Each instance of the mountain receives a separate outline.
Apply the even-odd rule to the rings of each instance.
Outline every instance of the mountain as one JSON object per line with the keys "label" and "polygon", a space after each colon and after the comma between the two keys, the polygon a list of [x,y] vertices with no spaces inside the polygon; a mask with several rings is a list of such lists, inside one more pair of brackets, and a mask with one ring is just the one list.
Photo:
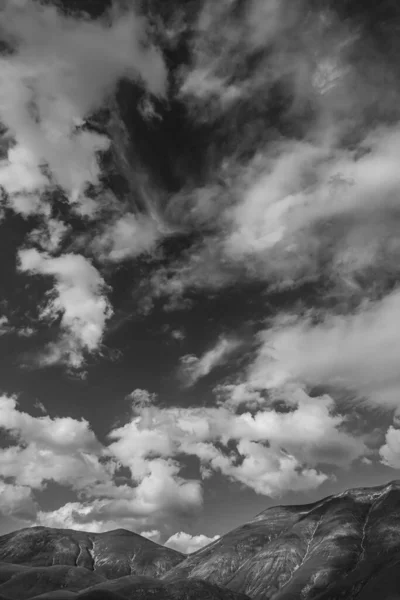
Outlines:
{"label": "mountain", "polygon": [[400,480],[379,487],[352,489],[307,505],[272,507],[259,514],[247,523],[223,536],[208,546],[185,558],[182,554],[158,545],[134,533],[122,530],[99,534],[35,527],[0,537],[0,599],[13,600],[73,600],[194,600],[202,597],[211,600],[337,600],[400,600]]}
{"label": "mountain", "polygon": [[400,600],[400,482],[395,481],[381,487],[353,489],[309,505],[273,507],[264,511],[244,525],[230,532],[208,546],[189,556],[165,575],[162,580],[171,582],[184,578],[199,578],[245,594],[256,600],[335,600],[342,598],[349,600]]}
{"label": "mountain", "polygon": [[157,579],[185,558],[183,554],[159,545],[137,534],[123,529],[100,534],[42,527],[33,527],[0,536],[0,600],[69,600],[113,600],[131,598],[138,600],[194,600],[198,598],[206,598],[210,600],[249,600],[247,596],[227,589],[223,589],[209,582],[190,579],[167,582]]}
{"label": "mountain", "polygon": [[55,529],[43,527],[33,527],[20,530],[0,537],[0,561],[20,565],[28,565],[32,567],[49,567],[55,565],[63,565],[86,568],[107,579],[112,579],[132,574],[153,577],[159,577],[183,560],[184,555],[176,551],[157,544],[135,533],[122,529],[100,534],[83,532],[64,529]]}
{"label": "mountain", "polygon": [[[170,583],[143,577],[130,576],[119,579],[99,584],[88,590],[81,593],[76,596],[76,600],[97,600],[99,592],[115,594],[129,600],[196,600],[200,599],[215,600],[249,600],[248,596],[225,589],[211,583],[199,580],[180,580]],[[103,597],[108,600],[107,595]],[[111,600],[113,596],[109,596]]]}
{"label": "mountain", "polygon": [[[84,568],[80,567],[61,565],[46,567],[21,567],[17,564],[12,567],[18,567],[8,580],[0,585],[0,594],[11,600],[23,600],[60,589],[76,592],[83,590],[88,587],[103,582],[104,578],[99,575]],[[0,573],[5,572],[0,568]]]}

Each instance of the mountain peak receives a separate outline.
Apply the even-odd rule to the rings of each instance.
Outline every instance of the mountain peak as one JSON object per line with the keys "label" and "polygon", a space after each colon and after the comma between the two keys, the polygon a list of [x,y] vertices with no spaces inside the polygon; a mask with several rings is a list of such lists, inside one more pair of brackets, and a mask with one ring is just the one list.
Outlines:
{"label": "mountain peak", "polygon": [[333,600],[340,597],[349,600],[371,600],[375,595],[357,595],[363,589],[378,593],[380,587],[390,593],[398,592],[396,571],[400,549],[400,482],[395,480],[386,484],[370,488],[352,488],[336,495],[332,495],[311,504],[278,506],[269,508],[244,525],[224,535],[211,545],[186,558],[163,577],[169,581],[183,577],[200,578],[248,595],[255,600],[268,599],[278,600],[301,599]]}

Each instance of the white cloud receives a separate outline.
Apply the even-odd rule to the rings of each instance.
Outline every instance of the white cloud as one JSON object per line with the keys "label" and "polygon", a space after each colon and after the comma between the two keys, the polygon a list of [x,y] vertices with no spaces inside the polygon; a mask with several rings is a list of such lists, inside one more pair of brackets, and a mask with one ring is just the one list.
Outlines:
{"label": "white cloud", "polygon": [[[31,490],[44,490],[49,480],[76,491],[81,501],[67,504],[54,511],[37,513],[38,523],[53,526],[69,526],[83,530],[102,531],[123,526],[133,529],[164,527],[166,523],[179,523],[180,517],[197,511],[202,506],[202,491],[199,481],[185,479],[180,476],[181,465],[171,459],[152,458],[142,453],[141,468],[132,469],[132,476],[121,485],[116,482],[119,465],[129,463],[120,447],[101,445],[86,420],[76,420],[69,417],[32,416],[20,410],[15,399],[3,396],[0,400],[0,426],[13,438],[14,444],[0,450],[0,473],[13,481],[4,490],[5,498],[15,498],[16,511],[31,497]],[[8,505],[11,514],[13,514],[11,499]]]}
{"label": "white cloud", "polygon": [[202,473],[218,472],[263,494],[276,496],[288,490],[314,489],[329,477],[315,468],[321,465],[334,465],[347,466],[367,451],[362,439],[354,438],[344,430],[345,417],[337,413],[332,399],[327,396],[312,398],[297,388],[283,396],[287,410],[279,411],[271,407],[259,407],[255,415],[248,412],[235,414],[235,405],[227,401],[216,408],[163,408],[147,403],[137,405],[134,418],[126,425],[111,432],[110,450],[124,465],[129,467],[134,477],[143,477],[148,471],[153,462],[165,467],[170,457],[197,456],[202,464]]}
{"label": "white cloud", "polygon": [[213,348],[207,351],[199,358],[193,355],[186,355],[180,358],[181,366],[181,373],[186,380],[187,385],[193,385],[200,379],[206,376],[214,369],[224,363],[231,354],[240,346],[240,342],[238,340],[231,338],[221,337]]}
{"label": "white cloud", "polygon": [[54,319],[61,315],[61,327],[62,333],[60,339],[49,346],[41,358],[41,363],[45,365],[60,363],[64,363],[73,368],[78,369],[84,365],[85,353],[94,353],[100,349],[106,324],[112,313],[112,309],[105,295],[106,288],[104,280],[94,266],[83,256],[75,254],[66,254],[54,258],[40,253],[34,249],[20,250],[19,257],[21,270],[26,272],[52,276],[55,280],[53,295],[40,317]]}
{"label": "white cloud", "polygon": [[384,464],[395,469],[400,469],[400,430],[395,428],[392,425],[388,430],[386,434],[386,443],[381,447],[379,451],[383,464]]}
{"label": "white cloud", "polygon": [[158,544],[161,538],[161,534],[160,531],[154,529],[154,530],[147,531],[143,531],[139,534],[141,535],[152,541]]}
{"label": "white cloud", "polygon": [[330,385],[351,391],[357,398],[367,400],[371,405],[395,409],[398,405],[400,386],[397,358],[400,351],[400,339],[398,335],[398,327],[400,304],[400,293],[396,290],[379,301],[367,303],[352,314],[342,315],[327,315],[316,324],[309,318],[298,318],[294,316],[286,323],[279,324],[263,333],[262,337],[264,344],[259,356],[253,367],[251,377],[258,385],[270,389],[281,386],[291,381],[299,381],[307,385]]}
{"label": "white cloud", "polygon": [[219,534],[211,538],[201,534],[193,536],[187,533],[183,532],[178,532],[173,535],[165,542],[165,546],[186,554],[191,554],[220,538]]}
{"label": "white cloud", "polygon": [[0,336],[10,334],[15,334],[20,337],[31,337],[35,332],[33,328],[29,327],[17,327],[12,324],[7,316],[4,315],[0,317]]}
{"label": "white cloud", "polygon": [[159,224],[153,219],[149,217],[141,215],[135,215],[131,213],[126,213],[104,227],[102,232],[94,238],[92,245],[96,256],[105,262],[118,263],[128,259],[134,258],[153,249],[161,235]]}
{"label": "white cloud", "polygon": [[50,480],[79,489],[89,488],[98,483],[110,481],[116,466],[111,463],[101,463],[100,459],[105,453],[86,420],[78,421],[69,417],[57,418],[52,419],[48,416],[34,417],[18,409],[16,399],[3,396],[0,400],[0,427],[4,428],[15,440],[16,444],[2,449],[0,453],[1,472],[3,476],[13,478],[16,484],[27,488],[40,489]]}
{"label": "white cloud", "polygon": [[[70,453],[74,448],[79,447],[86,451],[92,451],[98,449],[100,445],[90,427],[88,422],[84,420],[78,421],[70,417],[56,418],[52,419],[48,415],[37,418],[19,410],[16,399],[11,397],[3,396],[0,399],[0,425],[20,438],[26,443],[43,443],[47,446],[53,449],[59,449]],[[40,405],[41,410],[44,405]]]}
{"label": "white cloud", "polygon": [[32,496],[32,492],[30,487],[6,483],[0,479],[0,515],[8,517],[11,515],[18,519],[27,520],[34,518],[36,514],[37,507]]}
{"label": "white cloud", "polygon": [[161,95],[165,90],[166,72],[160,54],[150,45],[144,46],[145,22],[131,10],[121,13],[114,11],[108,19],[88,20],[64,15],[54,7],[35,2],[18,5],[8,0],[1,7],[2,35],[12,46],[13,52],[0,57],[0,119],[18,142],[0,168],[0,183],[11,196],[29,193],[36,195],[51,183],[41,167],[46,165],[53,181],[62,187],[72,204],[80,204],[79,210],[85,212],[84,205],[91,206],[90,199],[85,197],[85,187],[88,183],[97,184],[99,175],[96,153],[107,148],[109,142],[104,136],[78,128],[89,114],[103,105],[121,77],[143,81],[148,90]]}
{"label": "white cloud", "polygon": [[0,335],[4,335],[8,333],[9,331],[9,318],[4,315],[0,317]]}
{"label": "white cloud", "polygon": [[96,512],[100,503],[95,501],[90,503],[72,502],[67,503],[59,508],[52,511],[38,511],[34,525],[63,529],[67,528],[82,531],[97,533],[105,532],[120,528],[126,528],[134,531],[141,526],[141,520],[133,518],[122,519],[117,515],[115,520],[100,517]]}

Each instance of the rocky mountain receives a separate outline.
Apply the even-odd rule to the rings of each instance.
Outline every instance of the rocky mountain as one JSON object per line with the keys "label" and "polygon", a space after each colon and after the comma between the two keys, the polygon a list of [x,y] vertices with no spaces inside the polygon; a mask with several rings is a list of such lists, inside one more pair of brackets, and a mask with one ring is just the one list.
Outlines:
{"label": "rocky mountain", "polygon": [[211,600],[248,600],[247,596],[218,586],[210,582],[195,579],[175,580],[171,582],[161,581],[161,576],[185,558],[183,554],[155,543],[131,531],[119,530],[99,534],[42,527],[34,527],[14,532],[0,537],[0,600],[63,600],[67,599],[88,600],[112,600],[132,598],[139,600],[193,600],[197,598],[207,598]]}
{"label": "rocky mountain", "polygon": [[222,537],[210,545],[191,555],[164,576],[164,580],[172,581],[184,578],[200,578],[248,595],[255,600],[335,600],[341,598],[348,600],[371,600],[379,596],[380,600],[400,600],[400,482],[393,482],[382,487],[372,488],[352,489],[310,505],[274,507],[262,512],[249,522]]}
{"label": "rocky mountain", "polygon": [[[82,567],[69,566],[65,565],[58,565],[47,567],[31,567],[16,565],[12,565],[14,573],[8,572],[10,577],[0,585],[0,598],[3,596],[11,600],[23,600],[58,590],[67,590],[71,592],[77,592],[105,581],[103,577]],[[4,580],[7,574],[7,567],[2,564],[0,567],[0,578]]]}
{"label": "rocky mountain", "polygon": [[[97,599],[100,592],[105,594],[115,594],[128,600],[134,599],[137,600],[166,600],[197,600],[201,599],[216,600],[249,600],[248,596],[225,589],[208,582],[194,579],[190,580],[178,580],[174,582],[167,582],[143,577],[129,576],[120,579],[106,582],[97,585],[88,590],[81,593],[76,596],[77,600],[84,600]],[[103,597],[108,600],[107,595]]]}
{"label": "rocky mountain", "polygon": [[136,534],[123,530],[100,534],[34,527],[0,537],[0,600],[15,600],[64,600],[69,598],[79,600],[194,600],[202,597],[212,600],[335,600],[342,598],[352,600],[400,600],[400,480],[380,487],[352,489],[311,504],[295,506],[279,506],[267,509],[242,526],[228,533],[208,546],[187,557],[152,542]]}
{"label": "rocky mountain", "polygon": [[159,577],[183,560],[184,556],[178,552],[155,543],[135,533],[122,529],[100,534],[82,532],[65,529],[55,529],[43,527],[34,527],[17,531],[0,537],[0,561],[17,565],[28,565],[32,567],[50,567],[56,565],[62,565],[79,567],[92,571],[106,579],[113,579],[133,574],[154,577]]}

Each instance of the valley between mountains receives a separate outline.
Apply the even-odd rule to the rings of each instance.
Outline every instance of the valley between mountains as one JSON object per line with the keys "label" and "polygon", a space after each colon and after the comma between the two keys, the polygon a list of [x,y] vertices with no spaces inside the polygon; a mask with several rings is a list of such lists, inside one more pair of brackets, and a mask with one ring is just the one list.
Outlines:
{"label": "valley between mountains", "polygon": [[334,600],[400,600],[400,482],[395,481],[381,487],[352,489],[307,505],[271,507],[243,525],[189,556],[159,545],[130,531],[118,530],[100,534],[42,527],[27,528],[0,537],[0,600],[124,600],[192,600],[196,599],[221,600]]}

